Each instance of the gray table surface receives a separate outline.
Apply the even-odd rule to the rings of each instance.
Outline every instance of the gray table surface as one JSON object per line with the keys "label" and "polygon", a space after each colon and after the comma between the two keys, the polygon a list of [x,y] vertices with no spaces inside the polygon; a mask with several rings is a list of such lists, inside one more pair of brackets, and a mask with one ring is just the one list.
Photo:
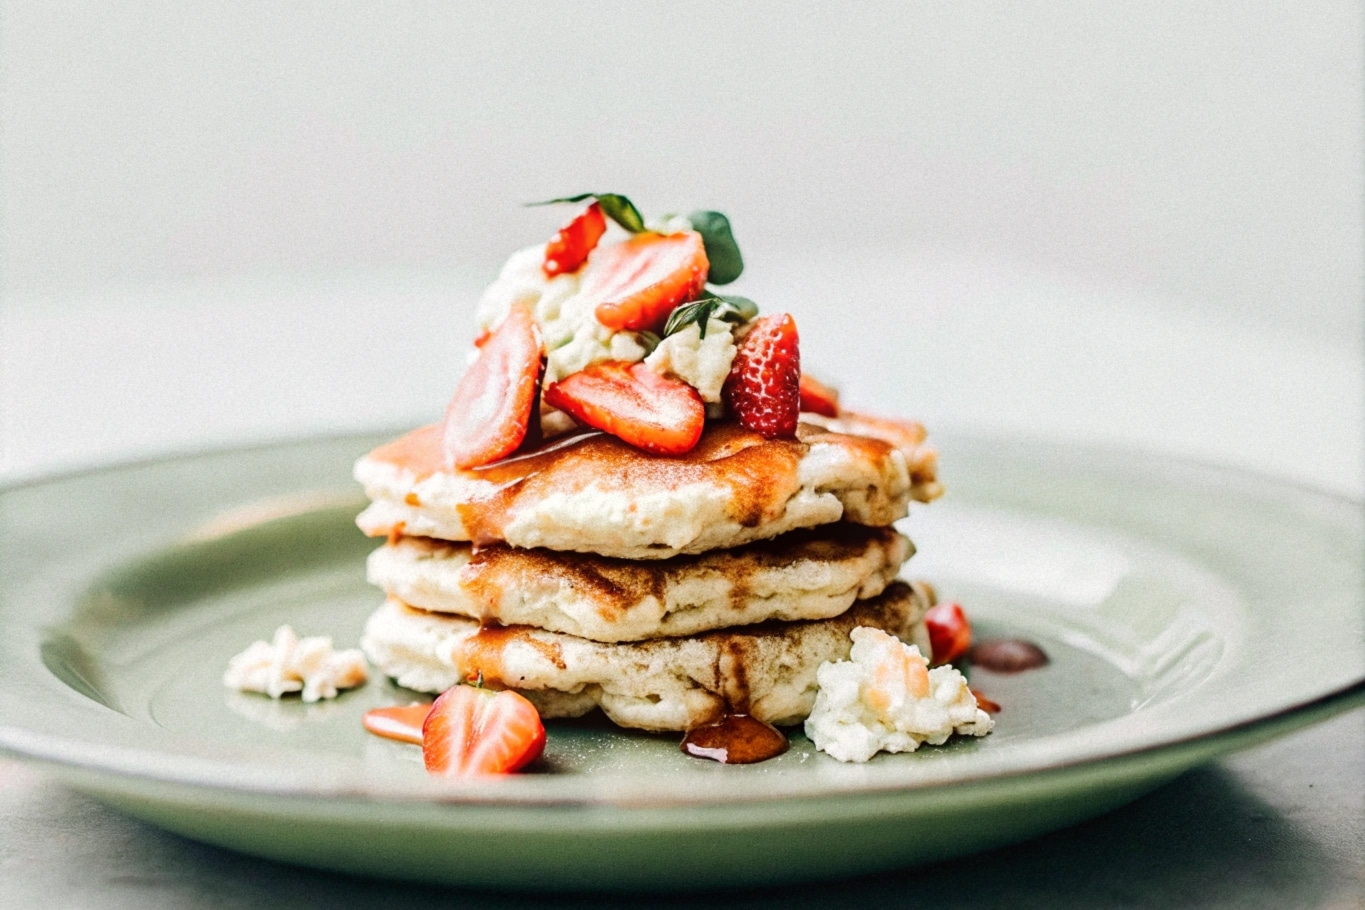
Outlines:
{"label": "gray table surface", "polygon": [[[1190,772],[1135,803],[1090,822],[1021,844],[936,865],[817,885],[724,894],[727,908],[849,906],[1203,908],[1365,908],[1365,711],[1357,710],[1309,729]],[[696,907],[697,895],[522,895],[467,891],[355,878],[274,863],[195,843],[126,817],[64,786],[47,771],[13,760],[0,760],[0,908],[291,908],[337,906],[350,908],[445,907]]]}

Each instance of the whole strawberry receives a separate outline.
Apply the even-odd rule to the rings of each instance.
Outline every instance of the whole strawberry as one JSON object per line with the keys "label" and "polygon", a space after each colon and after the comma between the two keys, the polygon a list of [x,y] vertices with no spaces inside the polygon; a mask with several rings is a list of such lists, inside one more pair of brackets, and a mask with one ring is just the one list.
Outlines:
{"label": "whole strawberry", "polygon": [[801,404],[801,376],[798,333],[795,322],[788,313],[760,316],[740,342],[722,393],[726,405],[743,426],[768,438],[795,437]]}

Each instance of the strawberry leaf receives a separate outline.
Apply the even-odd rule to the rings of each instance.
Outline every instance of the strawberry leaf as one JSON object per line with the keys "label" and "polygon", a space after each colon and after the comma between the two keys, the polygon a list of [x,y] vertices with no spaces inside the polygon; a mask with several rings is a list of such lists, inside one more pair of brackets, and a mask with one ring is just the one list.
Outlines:
{"label": "strawberry leaf", "polygon": [[644,220],[637,208],[627,197],[618,194],[602,193],[585,193],[574,196],[553,199],[527,204],[531,206],[539,206],[566,203],[578,203],[592,198],[600,204],[603,212],[624,229],[633,233],[639,233],[645,230]]}
{"label": "strawberry leaf", "polygon": [[733,236],[728,218],[720,212],[700,210],[686,216],[695,230],[701,234],[706,254],[710,264],[708,280],[716,284],[727,284],[737,279],[743,271],[743,260]]}
{"label": "strawberry leaf", "polygon": [[757,305],[747,298],[736,296],[724,296],[716,295],[679,306],[671,314],[664,328],[663,338],[681,331],[692,324],[698,325],[700,338],[705,338],[709,320],[714,317],[737,324],[750,320],[758,313]]}

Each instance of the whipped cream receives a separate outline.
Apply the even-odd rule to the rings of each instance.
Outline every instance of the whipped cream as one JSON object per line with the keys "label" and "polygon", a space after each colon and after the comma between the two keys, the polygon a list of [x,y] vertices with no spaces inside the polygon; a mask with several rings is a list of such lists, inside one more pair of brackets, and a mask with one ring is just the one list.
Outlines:
{"label": "whipped cream", "polygon": [[693,324],[665,338],[645,360],[646,364],[657,372],[686,382],[697,390],[704,402],[715,404],[720,402],[722,387],[729,373],[736,351],[731,323],[711,317],[707,322],[705,339],[701,337],[700,326]]}
{"label": "whipped cream", "polygon": [[[630,362],[646,361],[654,370],[692,385],[707,403],[717,403],[735,353],[733,326],[724,320],[710,319],[704,340],[694,325],[664,339],[650,356],[645,340],[638,332],[610,330],[596,320],[597,299],[579,294],[583,276],[592,268],[592,256],[579,271],[547,278],[542,269],[544,244],[518,250],[505,263],[497,279],[483,292],[476,317],[481,329],[490,330],[497,326],[515,303],[527,304],[542,334],[547,354],[545,384],[553,383],[596,362],[611,360]],[[609,233],[603,244],[620,240]],[[659,226],[675,227],[676,218]]]}
{"label": "whipped cream", "polygon": [[813,710],[805,723],[805,732],[817,748],[844,762],[865,762],[878,752],[913,752],[921,743],[942,744],[954,733],[981,737],[993,728],[993,718],[979,707],[962,674],[949,664],[931,669],[917,646],[904,644],[894,636],[870,627],[857,627],[850,633],[854,644],[848,661],[826,662],[816,671],[819,688]]}
{"label": "whipped cream", "polygon": [[306,703],[337,697],[340,690],[359,686],[367,680],[368,670],[364,656],[358,648],[336,652],[329,637],[308,637],[300,639],[290,625],[282,625],[276,631],[271,642],[259,640],[231,659],[223,678],[225,686],[241,691],[259,692],[276,699],[297,691]]}

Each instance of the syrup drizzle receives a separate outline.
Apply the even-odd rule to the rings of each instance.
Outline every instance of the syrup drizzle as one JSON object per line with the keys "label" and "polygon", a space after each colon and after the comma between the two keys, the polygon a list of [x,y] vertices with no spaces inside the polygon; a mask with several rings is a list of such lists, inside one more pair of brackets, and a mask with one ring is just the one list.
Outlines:
{"label": "syrup drizzle", "polygon": [[682,752],[694,757],[709,759],[725,764],[746,764],[767,760],[785,752],[789,745],[786,735],[771,725],[746,714],[727,714],[719,722],[695,728],[687,732],[681,744]]}
{"label": "syrup drizzle", "polygon": [[[369,457],[408,470],[417,481],[438,473],[449,473],[477,486],[458,507],[462,523],[476,546],[485,546],[504,539],[504,530],[523,503],[540,501],[554,493],[567,493],[600,485],[603,478],[619,478],[622,485],[639,490],[674,489],[702,483],[727,487],[731,494],[727,508],[729,518],[746,527],[756,526],[782,514],[790,497],[799,489],[798,466],[809,445],[804,441],[781,439],[768,440],[730,421],[711,425],[696,448],[680,456],[648,456],[610,435],[593,432],[568,434],[537,448],[476,469],[455,472],[443,463],[438,426],[423,427],[375,450]],[[813,427],[803,427],[804,435],[842,446],[861,457],[884,462],[893,445],[880,440],[831,434]]]}
{"label": "syrup drizzle", "polygon": [[393,740],[421,745],[423,724],[431,708],[431,703],[415,703],[410,705],[371,709],[363,715],[362,724],[367,731],[375,735]]}
{"label": "syrup drizzle", "polygon": [[969,652],[968,657],[972,665],[995,673],[1010,674],[1039,668],[1050,663],[1050,659],[1044,650],[1033,642],[1022,639],[989,639],[973,645]]}
{"label": "syrup drizzle", "polygon": [[969,688],[977,703],[977,706],[982,710],[990,714],[995,714],[1001,712],[1001,707],[998,703],[987,697],[981,692],[974,688]]}
{"label": "syrup drizzle", "polygon": [[535,637],[527,626],[503,626],[493,621],[484,621],[477,632],[464,640],[459,646],[457,664],[464,668],[465,676],[470,679],[480,676],[486,680],[505,685],[513,684],[504,667],[504,658],[509,647],[515,644],[525,645],[535,650],[541,657],[561,670],[566,668],[560,645],[555,642],[547,642]]}

